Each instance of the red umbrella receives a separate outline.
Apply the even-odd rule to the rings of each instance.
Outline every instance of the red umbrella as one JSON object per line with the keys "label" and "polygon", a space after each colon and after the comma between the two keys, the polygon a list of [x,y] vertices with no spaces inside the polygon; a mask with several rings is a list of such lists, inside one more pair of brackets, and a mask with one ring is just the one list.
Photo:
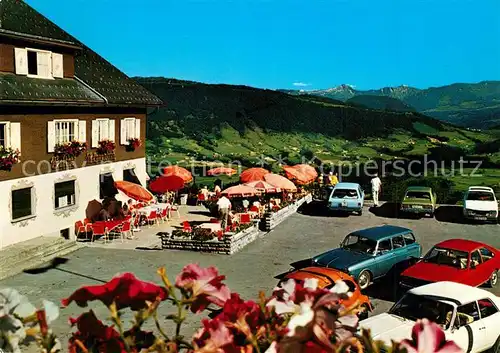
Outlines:
{"label": "red umbrella", "polygon": [[174,166],[169,166],[163,169],[163,173],[162,176],[177,176],[181,177],[184,181],[186,183],[190,183],[193,179],[192,173],[187,170],[187,169],[180,167],[176,165],[172,165]]}
{"label": "red umbrella", "polygon": [[[277,193],[282,192],[280,188],[270,184],[270,183],[263,181],[254,181],[244,184],[247,186],[249,186],[259,191],[267,193]],[[270,175],[269,173],[265,176]]]}
{"label": "red umbrella", "polygon": [[301,185],[305,185],[310,183],[315,180],[309,175],[303,173],[299,170],[293,167],[289,166],[284,166],[283,168],[287,176],[287,178],[291,179],[294,183]]}
{"label": "red umbrella", "polygon": [[260,193],[259,191],[249,186],[243,185],[239,185],[231,187],[230,187],[222,191],[222,195],[226,196],[230,198],[235,197],[251,197],[257,195],[261,194]]}
{"label": "red umbrella", "polygon": [[211,176],[226,175],[230,176],[236,174],[237,172],[236,170],[231,168],[225,167],[216,167],[218,168],[214,168],[207,171],[207,175]]}
{"label": "red umbrella", "polygon": [[161,176],[152,181],[149,185],[150,190],[156,193],[163,194],[169,191],[177,191],[184,188],[185,182],[183,178],[179,176],[173,175],[168,176]]}
{"label": "red umbrella", "polygon": [[264,175],[271,173],[267,170],[263,168],[249,168],[242,172],[240,176],[240,180],[242,183],[246,183],[254,181],[263,180],[264,180]]}
{"label": "red umbrella", "polygon": [[293,182],[282,176],[277,174],[270,173],[265,176],[265,181],[270,184],[283,190],[291,192],[295,192],[297,191],[297,187],[295,186]]}
{"label": "red umbrella", "polygon": [[133,183],[125,181],[116,181],[114,184],[117,189],[132,199],[144,202],[149,202],[153,200],[153,195],[146,189],[140,185]]}
{"label": "red umbrella", "polygon": [[311,178],[315,180],[318,176],[318,174],[315,168],[307,164],[300,164],[293,166],[293,167],[303,174],[310,176]]}

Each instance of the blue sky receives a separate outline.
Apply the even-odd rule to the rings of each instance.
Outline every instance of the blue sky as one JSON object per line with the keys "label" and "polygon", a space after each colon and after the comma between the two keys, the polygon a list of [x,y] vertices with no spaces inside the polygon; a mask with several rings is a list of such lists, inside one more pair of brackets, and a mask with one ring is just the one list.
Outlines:
{"label": "blue sky", "polygon": [[163,76],[212,83],[242,84],[265,88],[297,88],[312,89],[332,87],[343,83],[354,85],[360,90],[405,84],[421,88],[460,82],[477,82],[483,80],[500,80],[500,1],[494,0],[227,0],[25,0],[31,5],[114,64],[130,76]]}

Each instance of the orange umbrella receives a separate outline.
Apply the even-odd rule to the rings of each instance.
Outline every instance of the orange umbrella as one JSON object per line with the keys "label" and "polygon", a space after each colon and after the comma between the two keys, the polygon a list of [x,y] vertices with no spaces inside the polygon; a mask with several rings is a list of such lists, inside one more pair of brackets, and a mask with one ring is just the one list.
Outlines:
{"label": "orange umbrella", "polygon": [[222,195],[229,197],[229,198],[234,197],[250,197],[261,194],[260,193],[260,192],[254,188],[244,185],[239,185],[231,187],[230,187],[222,191]]}
{"label": "orange umbrella", "polygon": [[284,166],[283,168],[286,174],[286,176],[297,184],[301,185],[305,185],[311,183],[315,179],[310,176],[301,172],[301,171],[293,167],[289,166]]}
{"label": "orange umbrella", "polygon": [[185,183],[183,178],[179,176],[175,175],[171,175],[167,176],[161,176],[152,181],[149,185],[149,189],[157,193],[163,194],[169,191],[177,191],[184,188]]}
{"label": "orange umbrella", "polygon": [[240,175],[240,181],[243,183],[247,183],[253,181],[264,180],[264,175],[271,173],[267,170],[263,168],[250,168],[243,171]]}
{"label": "orange umbrella", "polygon": [[122,192],[129,197],[135,200],[145,202],[149,202],[153,200],[153,195],[146,189],[140,185],[133,183],[125,181],[116,181],[114,184],[117,189]]}
{"label": "orange umbrella", "polygon": [[[254,181],[245,184],[243,185],[249,186],[259,191],[267,193],[277,193],[281,192],[281,189],[265,181]],[[265,177],[269,175],[271,174],[267,174]]]}
{"label": "orange umbrella", "polygon": [[270,184],[280,188],[280,189],[291,192],[295,192],[297,191],[297,187],[295,186],[293,182],[280,175],[271,173],[264,176],[265,180],[265,181]]}
{"label": "orange umbrella", "polygon": [[219,168],[214,168],[207,171],[207,175],[211,176],[226,175],[230,176],[236,174],[237,172],[236,170],[231,168],[225,167],[217,167]]}
{"label": "orange umbrella", "polygon": [[186,169],[175,165],[172,166],[164,167],[162,176],[169,176],[173,175],[181,177],[183,179],[185,183],[190,183],[193,179],[193,177],[191,173]]}
{"label": "orange umbrella", "polygon": [[315,168],[307,164],[299,164],[292,167],[298,170],[303,174],[310,176],[311,178],[315,180],[318,176],[318,174]]}

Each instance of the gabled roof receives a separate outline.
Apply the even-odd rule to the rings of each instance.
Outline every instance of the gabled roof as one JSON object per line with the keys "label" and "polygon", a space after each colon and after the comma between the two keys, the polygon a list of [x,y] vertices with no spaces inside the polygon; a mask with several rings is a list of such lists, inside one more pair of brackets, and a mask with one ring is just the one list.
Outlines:
{"label": "gabled roof", "polygon": [[103,58],[21,0],[0,0],[0,34],[18,35],[23,37],[49,41],[66,45],[81,47],[82,49],[75,58],[75,76],[79,79],[73,80],[62,79],[52,80],[30,80],[29,83],[36,86],[39,97],[34,97],[32,91],[26,87],[26,77],[15,75],[4,74],[0,75],[0,85],[2,92],[2,100],[27,101],[63,101],[96,103],[96,98],[101,104],[118,105],[161,105],[162,101],[126,75]]}

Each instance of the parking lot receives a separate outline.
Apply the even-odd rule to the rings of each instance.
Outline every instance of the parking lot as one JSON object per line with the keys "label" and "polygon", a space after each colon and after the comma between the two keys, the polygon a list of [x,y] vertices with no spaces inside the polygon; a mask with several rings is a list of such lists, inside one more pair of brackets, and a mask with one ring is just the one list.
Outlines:
{"label": "parking lot", "polygon": [[[238,292],[246,299],[257,299],[258,292],[262,290],[269,294],[278,281],[274,277],[288,270],[290,263],[304,259],[338,246],[344,236],[355,230],[385,224],[394,224],[412,229],[425,252],[434,244],[445,239],[454,238],[472,239],[484,242],[496,247],[500,247],[500,226],[496,224],[465,224],[453,221],[446,222],[439,219],[404,219],[394,218],[389,214],[383,215],[379,213],[384,209],[374,210],[365,209],[363,216],[332,216],[325,213],[318,204],[312,204],[300,213],[292,216],[269,233],[265,234],[240,252],[232,256],[204,254],[178,251],[146,251],[107,249],[87,247],[68,256],[69,261],[58,269],[51,269],[36,275],[24,273],[0,282],[0,287],[12,287],[27,295],[35,303],[40,304],[42,299],[57,301],[71,294],[73,290],[83,285],[99,284],[88,277],[107,280],[119,272],[134,272],[140,279],[158,281],[156,269],[161,266],[165,266],[172,279],[187,263],[196,262],[203,266],[216,266],[222,274],[227,276],[226,282],[231,290]],[[384,283],[372,286],[367,292],[372,298],[376,313],[385,312],[392,304],[394,288]],[[69,336],[68,317],[75,316],[84,310],[73,305],[68,308],[62,309],[61,316],[53,326],[56,333],[64,339]],[[188,322],[187,334],[199,326],[200,317],[196,317]],[[106,310],[99,303],[91,306],[101,318],[106,318]],[[167,313],[169,308],[165,303],[163,311]],[[497,296],[500,291],[495,289]]]}

